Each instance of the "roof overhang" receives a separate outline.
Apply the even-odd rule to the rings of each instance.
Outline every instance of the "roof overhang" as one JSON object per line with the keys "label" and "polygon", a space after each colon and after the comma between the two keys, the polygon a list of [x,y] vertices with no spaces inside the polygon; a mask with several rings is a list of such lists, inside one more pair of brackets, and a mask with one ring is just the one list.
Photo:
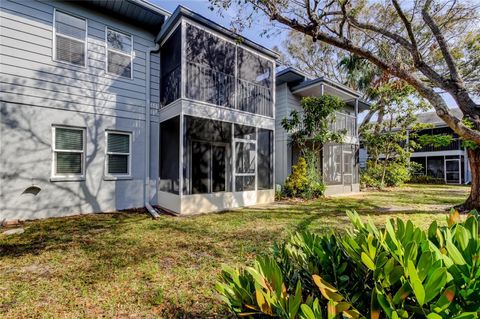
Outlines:
{"label": "roof overhang", "polygon": [[269,57],[275,59],[276,59],[280,56],[275,52],[250,40],[249,40],[234,32],[229,30],[213,21],[202,16],[194,12],[189,9],[182,6],[178,6],[175,10],[162,28],[156,39],[156,42],[161,43],[164,38],[168,36],[179,20],[183,17],[185,17],[193,21],[202,25],[238,42],[239,43],[260,52]]}
{"label": "roof overhang", "polygon": [[296,69],[291,67],[287,67],[287,68],[281,70],[276,73],[276,83],[277,85],[281,85],[285,83],[293,84],[297,84],[304,81],[309,78],[308,77],[308,76],[302,72]]}
{"label": "roof overhang", "polygon": [[340,97],[350,105],[355,106],[356,101],[358,100],[358,111],[360,112],[364,111],[368,109],[370,105],[369,103],[360,99],[361,94],[343,85],[325,78],[323,77],[319,78],[305,81],[291,88],[292,93],[303,97],[310,96],[321,96],[323,92],[323,94],[327,94]]}
{"label": "roof overhang", "polygon": [[83,0],[74,2],[84,6],[93,7],[98,11],[103,13],[141,26],[145,29],[155,34],[157,34],[160,29],[163,25],[165,21],[171,14],[167,11],[145,0],[123,0],[119,1],[97,0]]}

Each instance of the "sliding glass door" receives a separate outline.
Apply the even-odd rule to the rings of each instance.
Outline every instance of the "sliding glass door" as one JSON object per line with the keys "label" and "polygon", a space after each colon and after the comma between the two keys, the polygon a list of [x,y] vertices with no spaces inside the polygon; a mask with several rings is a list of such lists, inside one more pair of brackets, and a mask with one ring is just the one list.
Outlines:
{"label": "sliding glass door", "polygon": [[191,169],[191,194],[200,194],[216,192],[226,192],[226,173],[227,145],[217,144],[201,141],[193,141],[190,149],[192,153],[190,157],[191,161],[190,165]]}

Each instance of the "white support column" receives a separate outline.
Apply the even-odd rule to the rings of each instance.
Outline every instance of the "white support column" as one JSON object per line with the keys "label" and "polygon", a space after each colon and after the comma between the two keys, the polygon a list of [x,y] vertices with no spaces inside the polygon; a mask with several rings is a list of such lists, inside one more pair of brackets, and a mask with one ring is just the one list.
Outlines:
{"label": "white support column", "polygon": [[355,99],[355,135],[357,139],[358,137],[358,99],[359,98]]}
{"label": "white support column", "polygon": [[185,98],[186,96],[186,85],[187,81],[186,76],[187,75],[186,68],[186,25],[184,20],[182,18],[180,29],[181,27],[181,49],[180,47],[181,53],[181,86],[180,90],[181,90],[180,98]]}
{"label": "white support column", "polygon": [[[234,69],[234,109],[237,110],[238,108],[238,63],[237,65],[238,56],[237,58],[238,52],[238,46],[235,46],[235,53],[234,64],[235,62]],[[232,138],[233,140],[233,136],[232,134]]]}
{"label": "white support column", "polygon": [[444,164],[444,180],[445,184],[447,184],[446,169],[446,156],[443,156],[444,162],[443,160]]}
{"label": "white support column", "polygon": [[231,123],[231,141],[232,157],[231,155],[232,162],[232,166],[231,173],[232,177],[231,184],[231,188],[232,192],[235,192],[235,180],[236,166],[235,168],[236,162],[235,164],[236,156],[235,148],[234,133],[234,125],[235,124]]}
{"label": "white support column", "polygon": [[[182,197],[183,195],[183,168],[184,162],[183,164],[184,158],[183,159],[184,141],[184,137],[186,133],[184,129],[184,118],[183,111],[182,112],[179,116],[180,116],[180,121],[179,128],[180,132],[179,137],[179,196]],[[181,208],[181,203],[180,206]]]}

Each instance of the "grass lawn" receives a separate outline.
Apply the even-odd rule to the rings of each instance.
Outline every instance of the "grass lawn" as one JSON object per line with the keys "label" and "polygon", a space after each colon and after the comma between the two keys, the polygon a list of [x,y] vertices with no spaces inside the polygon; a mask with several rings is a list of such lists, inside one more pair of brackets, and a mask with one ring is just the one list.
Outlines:
{"label": "grass lawn", "polygon": [[411,218],[418,224],[426,225],[433,219],[444,221],[445,209],[464,200],[469,189],[461,186],[408,185],[388,192],[369,192],[356,195],[327,198],[309,202],[279,202],[272,205],[193,217],[177,217],[163,216],[157,220],[150,219],[147,215],[136,213],[99,214],[39,221],[25,223],[25,234],[9,236],[0,235],[0,318],[82,318],[86,317],[145,318],[158,317],[203,318],[226,317],[213,287],[218,278],[221,263],[239,265],[250,263],[257,254],[267,251],[274,241],[283,240],[290,232],[307,229],[325,232],[335,229],[341,230],[348,226],[344,210],[355,209],[362,214],[371,216],[375,223],[381,224],[389,217]]}

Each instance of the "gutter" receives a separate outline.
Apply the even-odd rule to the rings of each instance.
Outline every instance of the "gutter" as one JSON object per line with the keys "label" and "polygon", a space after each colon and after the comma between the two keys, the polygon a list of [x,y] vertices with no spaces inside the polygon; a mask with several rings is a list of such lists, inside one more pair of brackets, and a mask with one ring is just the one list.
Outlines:
{"label": "gutter", "polygon": [[146,93],[145,130],[145,165],[144,188],[144,205],[147,210],[154,219],[160,217],[157,211],[151,206],[150,201],[150,146],[151,142],[150,139],[151,119],[150,121],[151,113],[151,91],[150,93],[151,86],[150,82],[151,72],[151,53],[159,51],[160,46],[157,42],[156,45],[147,49],[146,54],[146,83],[145,87],[146,89]]}

